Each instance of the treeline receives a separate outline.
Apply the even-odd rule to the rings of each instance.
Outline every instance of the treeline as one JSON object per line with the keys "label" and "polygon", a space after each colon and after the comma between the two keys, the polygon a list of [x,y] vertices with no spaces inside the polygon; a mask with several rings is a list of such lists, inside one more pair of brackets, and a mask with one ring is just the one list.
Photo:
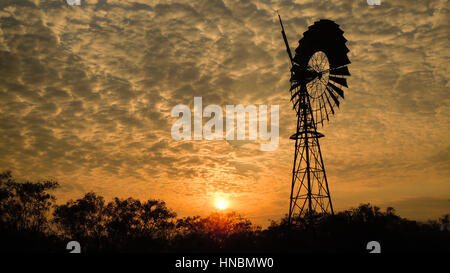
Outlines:
{"label": "treeline", "polygon": [[315,215],[313,225],[302,223],[299,218],[298,225],[288,227],[286,217],[277,222],[273,221],[269,227],[263,230],[235,212],[225,213],[214,213],[206,217],[191,217],[177,218],[176,213],[167,207],[163,201],[155,200],[141,201],[133,198],[123,199],[115,198],[107,203],[103,197],[91,192],[80,199],[57,205],[55,196],[50,193],[59,186],[55,181],[16,182],[10,172],[2,172],[0,176],[0,252],[67,252],[66,243],[74,239],[79,242],[83,252],[227,252],[339,252],[368,252],[365,248],[368,241],[378,241],[382,246],[383,252],[408,251],[426,252],[431,251],[450,251],[450,238],[449,213],[436,220],[423,223],[409,220],[398,216],[392,207],[382,212],[378,207],[364,204],[356,208],[338,213],[332,216]]}

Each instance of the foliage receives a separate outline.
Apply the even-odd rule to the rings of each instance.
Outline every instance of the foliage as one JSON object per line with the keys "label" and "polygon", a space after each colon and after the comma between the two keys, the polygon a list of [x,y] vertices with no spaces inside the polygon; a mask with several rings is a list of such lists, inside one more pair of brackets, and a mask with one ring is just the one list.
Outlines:
{"label": "foliage", "polygon": [[3,251],[65,252],[65,244],[70,240],[80,241],[83,252],[249,252],[331,252],[365,252],[365,243],[374,240],[382,243],[383,252],[414,251],[450,251],[450,214],[444,215],[437,220],[420,223],[397,216],[395,209],[390,207],[383,211],[369,204],[362,204],[358,207],[331,215],[315,214],[308,218],[295,219],[295,225],[288,225],[287,217],[282,218],[279,222],[272,221],[269,227],[263,230],[235,212],[223,213],[213,213],[206,217],[197,216],[180,218],[160,200],[148,200],[144,202],[133,198],[124,199],[116,198],[107,203],[103,197],[91,192],[76,201],[70,200],[64,204],[56,205],[55,198],[50,192],[58,187],[58,183],[53,181],[16,182],[9,171],[0,174],[0,238]]}
{"label": "foliage", "polygon": [[19,231],[26,230],[38,232],[44,232],[48,227],[48,221],[47,214],[56,198],[46,191],[52,190],[58,187],[58,183],[53,181],[24,182],[22,183],[16,182],[12,177],[11,172],[7,171],[0,174],[0,221],[2,230],[6,230],[13,229]]}
{"label": "foliage", "polygon": [[116,246],[127,247],[131,250],[136,250],[136,246],[131,245],[141,242],[152,240],[166,240],[170,237],[175,225],[171,220],[177,215],[167,208],[164,202],[156,200],[149,200],[143,203],[133,198],[123,199],[116,198],[112,201],[106,204],[103,198],[92,192],[86,194],[84,197],[75,201],[68,201],[66,204],[55,206],[54,217],[53,222],[56,223],[63,236],[81,241],[87,246],[95,250],[117,250]]}

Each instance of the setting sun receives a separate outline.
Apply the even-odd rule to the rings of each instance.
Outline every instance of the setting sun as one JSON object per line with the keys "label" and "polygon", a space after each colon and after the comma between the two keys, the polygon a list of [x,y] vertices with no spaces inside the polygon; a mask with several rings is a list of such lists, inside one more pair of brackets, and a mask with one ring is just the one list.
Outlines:
{"label": "setting sun", "polygon": [[226,201],[222,199],[221,199],[217,201],[216,206],[218,209],[223,210],[228,206],[226,205],[228,205]]}

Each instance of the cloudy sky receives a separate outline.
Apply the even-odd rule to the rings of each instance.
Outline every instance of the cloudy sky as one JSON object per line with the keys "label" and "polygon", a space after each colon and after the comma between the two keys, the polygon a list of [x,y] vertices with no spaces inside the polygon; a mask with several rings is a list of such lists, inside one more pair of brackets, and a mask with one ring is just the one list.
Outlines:
{"label": "cloudy sky", "polygon": [[[278,219],[288,211],[294,144],[288,137],[294,133],[296,118],[289,101],[289,65],[275,11],[280,10],[287,34],[293,50],[309,25],[322,18],[334,20],[344,30],[351,62],[349,85],[339,111],[320,131],[327,136],[320,141],[335,210],[343,210],[367,201],[382,207],[394,206],[402,216],[422,220],[437,217],[450,211],[450,102],[448,77],[449,71],[449,17],[448,1],[381,1],[381,6],[368,6],[366,0],[330,1],[259,0],[251,1],[210,0],[188,1],[157,1],[81,0],[82,6],[68,6],[64,0],[1,0],[0,5],[0,170],[12,170],[15,176],[24,179],[57,179],[62,187],[56,192],[59,202],[79,198],[88,191],[95,191],[108,199],[115,196],[162,199],[181,216],[198,214],[205,215],[215,210],[214,202],[222,197],[229,202],[229,209],[235,210],[259,224],[266,225],[269,219]],[[193,106],[193,96],[202,96],[204,105],[251,104],[280,105],[280,145],[276,151],[262,152],[258,141],[174,141],[171,136],[171,127],[176,119],[170,116],[171,108],[178,104]]]}

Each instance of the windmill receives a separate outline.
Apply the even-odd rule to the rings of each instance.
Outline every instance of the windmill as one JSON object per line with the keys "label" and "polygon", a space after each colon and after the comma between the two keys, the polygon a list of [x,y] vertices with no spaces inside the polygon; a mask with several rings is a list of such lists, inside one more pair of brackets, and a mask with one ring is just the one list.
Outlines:
{"label": "windmill", "polygon": [[345,44],[347,40],[343,36],[343,32],[336,23],[330,20],[320,20],[311,25],[300,40],[293,57],[291,52],[280,15],[278,14],[283,38],[291,64],[290,93],[293,106],[297,116],[297,125],[296,133],[289,138],[295,140],[295,149],[288,220],[289,224],[294,224],[300,220],[312,221],[315,214],[330,214],[334,213],[319,141],[324,135],[317,131],[318,124],[323,125],[325,120],[328,121],[340,104],[340,99],[344,99],[343,87],[348,87],[346,77],[350,75],[347,65],[351,63],[346,54],[350,51]]}

